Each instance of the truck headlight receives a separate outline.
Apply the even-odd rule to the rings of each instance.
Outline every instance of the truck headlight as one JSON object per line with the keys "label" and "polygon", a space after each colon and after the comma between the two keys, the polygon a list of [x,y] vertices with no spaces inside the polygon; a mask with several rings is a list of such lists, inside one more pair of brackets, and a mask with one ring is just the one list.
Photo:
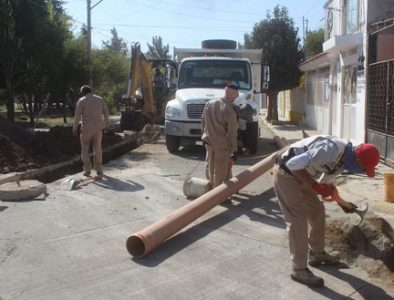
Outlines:
{"label": "truck headlight", "polygon": [[178,117],[180,114],[179,110],[175,108],[171,107],[167,107],[166,110],[165,117],[173,118],[174,117]]}

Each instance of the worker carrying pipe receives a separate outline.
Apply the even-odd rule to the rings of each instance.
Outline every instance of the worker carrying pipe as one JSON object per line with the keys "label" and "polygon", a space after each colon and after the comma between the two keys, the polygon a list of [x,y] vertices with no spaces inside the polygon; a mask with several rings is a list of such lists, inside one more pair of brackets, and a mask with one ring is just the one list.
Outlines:
{"label": "worker carrying pipe", "polygon": [[[292,262],[291,278],[296,281],[309,286],[320,287],[324,285],[323,279],[313,274],[307,267],[307,263],[313,266],[323,264],[331,264],[339,261],[339,256],[325,252],[325,210],[322,201],[332,200],[337,202],[346,213],[357,213],[359,208],[355,205],[342,199],[332,182],[334,178],[344,170],[353,173],[364,173],[371,177],[375,176],[375,168],[381,158],[378,149],[372,144],[363,144],[356,146],[346,140],[332,136],[325,136],[319,135],[303,139],[288,146],[284,152],[279,155],[273,170],[274,187],[288,230],[290,255]],[[308,235],[308,223],[310,230]],[[320,200],[318,195],[323,196]]]}

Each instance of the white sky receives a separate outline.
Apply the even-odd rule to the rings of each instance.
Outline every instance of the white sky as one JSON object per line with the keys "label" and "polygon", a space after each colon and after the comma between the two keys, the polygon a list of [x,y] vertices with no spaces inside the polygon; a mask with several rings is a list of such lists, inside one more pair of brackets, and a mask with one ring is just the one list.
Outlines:
{"label": "white sky", "polygon": [[[202,39],[232,39],[243,44],[244,38],[244,33],[252,33],[254,24],[265,18],[267,10],[272,11],[277,4],[287,7],[290,17],[295,21],[295,26],[299,28],[299,36],[302,37],[303,31],[303,18],[308,21],[308,30],[314,30],[324,25],[324,13],[323,6],[328,0],[289,0],[285,1],[257,0],[141,0],[104,0],[98,4],[99,0],[91,0],[91,6],[97,5],[91,10],[92,34],[92,41],[93,47],[101,47],[103,41],[111,40],[110,30],[115,27],[119,36],[130,46],[131,42],[140,42],[143,52],[147,51],[147,43],[152,44],[152,36],[161,36],[165,45],[169,44],[171,55],[174,47],[181,48],[200,48]],[[65,10],[74,20],[73,32],[79,32],[82,25],[87,23],[87,0],[68,0],[64,6]]]}

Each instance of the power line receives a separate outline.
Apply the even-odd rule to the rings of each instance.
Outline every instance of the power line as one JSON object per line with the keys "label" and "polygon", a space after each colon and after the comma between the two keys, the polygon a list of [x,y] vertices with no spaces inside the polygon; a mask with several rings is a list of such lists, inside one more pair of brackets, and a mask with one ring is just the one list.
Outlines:
{"label": "power line", "polygon": [[246,30],[239,29],[239,27],[230,28],[228,27],[218,28],[220,27],[204,27],[198,26],[194,27],[180,26],[166,26],[156,25],[136,24],[115,24],[99,23],[96,25],[100,26],[104,26],[123,27],[144,28],[150,28],[169,29],[190,30],[195,30],[216,31],[227,31],[232,32],[236,31],[240,32],[244,32]]}
{"label": "power line", "polygon": [[[323,1],[321,0],[316,0],[304,13],[303,15],[308,15],[320,1]],[[325,0],[324,0],[325,2],[327,1]]]}
{"label": "power line", "polygon": [[[182,16],[186,16],[203,19],[208,20],[212,20],[229,22],[234,23],[242,23],[249,24],[252,22],[248,21],[241,21],[226,19],[216,18],[199,16],[191,14],[183,13],[182,12]],[[173,11],[165,9],[160,8],[160,9],[154,6],[145,4],[137,3],[133,2],[134,4],[151,8],[155,10],[165,12],[167,13],[179,15],[181,13]]]}
{"label": "power line", "polygon": [[[263,14],[259,13],[254,13],[238,11],[225,10],[219,9],[212,9],[212,7],[205,7],[193,5],[182,4],[178,3],[174,3],[167,1],[161,0],[160,3],[163,3],[175,6],[180,6],[190,8],[196,8],[198,9],[211,11],[218,12],[222,12],[227,13],[241,15],[239,14],[248,15],[253,15],[260,16]],[[157,3],[159,1],[153,0],[145,0],[148,1]]]}

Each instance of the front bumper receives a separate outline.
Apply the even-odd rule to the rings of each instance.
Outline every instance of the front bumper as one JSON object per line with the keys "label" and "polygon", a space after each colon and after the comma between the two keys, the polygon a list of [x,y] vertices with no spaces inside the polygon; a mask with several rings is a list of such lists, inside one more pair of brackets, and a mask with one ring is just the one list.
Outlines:
{"label": "front bumper", "polygon": [[165,123],[165,133],[169,135],[184,137],[201,138],[202,133],[201,130],[201,122],[194,122],[174,121],[166,120]]}

